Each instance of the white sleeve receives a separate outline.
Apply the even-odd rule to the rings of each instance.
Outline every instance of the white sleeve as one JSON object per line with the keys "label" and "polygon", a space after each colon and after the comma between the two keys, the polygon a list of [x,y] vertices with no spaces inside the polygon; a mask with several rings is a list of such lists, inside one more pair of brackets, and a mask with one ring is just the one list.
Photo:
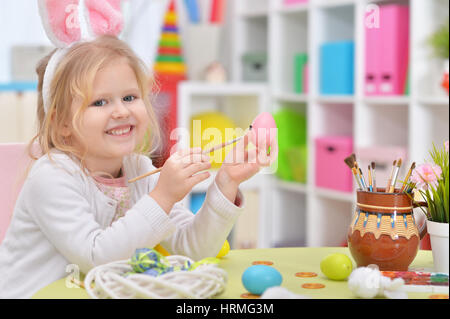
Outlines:
{"label": "white sleeve", "polygon": [[[89,200],[89,195],[85,194],[84,187],[80,177],[74,177],[60,169],[48,167],[35,172],[28,180],[25,187],[28,195],[26,204],[28,210],[41,230],[58,251],[71,263],[78,264],[82,272],[86,272],[96,265],[112,261],[130,258],[134,252],[136,248],[153,247],[175,231],[175,224],[150,196],[144,196],[128,211],[126,215],[115,222],[110,227],[104,228],[97,222],[94,216],[92,205]],[[104,207],[97,207],[96,210],[108,209],[106,202]]]}

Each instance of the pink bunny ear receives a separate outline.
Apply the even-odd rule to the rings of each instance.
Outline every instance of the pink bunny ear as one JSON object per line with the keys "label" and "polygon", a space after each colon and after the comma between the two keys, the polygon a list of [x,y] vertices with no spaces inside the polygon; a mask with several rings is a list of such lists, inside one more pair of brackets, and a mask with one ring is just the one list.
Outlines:
{"label": "pink bunny ear", "polygon": [[121,9],[121,0],[85,0],[85,4],[87,12],[87,18],[89,22],[90,28],[93,34],[97,36],[107,34],[118,36],[123,28],[123,17]]}
{"label": "pink bunny ear", "polygon": [[78,6],[79,0],[38,0],[38,5],[41,18],[44,28],[49,39],[55,46],[60,48],[69,46],[71,43],[79,41],[81,37],[81,31],[78,19]]}

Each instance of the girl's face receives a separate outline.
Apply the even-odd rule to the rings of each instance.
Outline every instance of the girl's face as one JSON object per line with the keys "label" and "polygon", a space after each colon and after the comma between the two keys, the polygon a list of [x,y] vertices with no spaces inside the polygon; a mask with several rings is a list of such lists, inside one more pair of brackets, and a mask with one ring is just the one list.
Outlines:
{"label": "girl's face", "polygon": [[[118,58],[97,72],[93,86],[93,99],[81,116],[80,130],[81,136],[70,130],[76,147],[80,147],[83,151],[87,146],[86,162],[89,169],[107,171],[113,162],[121,164],[123,157],[133,152],[137,146],[143,139],[149,124],[149,116],[140,92],[135,73],[124,58]],[[73,114],[80,107],[81,101],[74,100],[72,107]]]}

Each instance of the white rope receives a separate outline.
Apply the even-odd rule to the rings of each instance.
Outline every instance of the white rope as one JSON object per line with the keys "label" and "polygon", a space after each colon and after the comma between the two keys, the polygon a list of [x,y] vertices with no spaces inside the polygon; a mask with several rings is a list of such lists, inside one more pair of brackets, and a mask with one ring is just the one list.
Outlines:
{"label": "white rope", "polygon": [[[84,283],[87,292],[91,298],[98,299],[110,298],[115,299],[147,298],[156,299],[171,299],[180,298],[199,299],[210,298],[224,290],[227,280],[227,273],[215,264],[202,264],[193,270],[185,271],[175,271],[166,273],[156,277],[139,273],[126,275],[126,273],[134,271],[129,263],[130,260],[124,260],[98,266],[90,270],[86,276]],[[194,261],[184,256],[168,256],[167,259],[172,266],[183,266],[187,260],[193,265]]]}

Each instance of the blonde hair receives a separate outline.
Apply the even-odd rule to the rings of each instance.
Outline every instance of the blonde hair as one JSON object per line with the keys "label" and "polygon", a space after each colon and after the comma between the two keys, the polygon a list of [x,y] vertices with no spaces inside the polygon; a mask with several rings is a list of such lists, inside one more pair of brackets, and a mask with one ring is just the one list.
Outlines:
{"label": "blonde hair", "polygon": [[[87,151],[81,152],[70,144],[61,133],[65,123],[71,122],[74,129],[79,133],[79,126],[82,114],[92,98],[92,89],[95,77],[98,71],[116,58],[125,58],[135,74],[141,95],[149,116],[150,124],[146,136],[134,152],[149,156],[159,147],[161,136],[159,125],[150,101],[150,94],[156,92],[156,82],[148,75],[147,67],[142,60],[138,58],[130,47],[123,41],[113,36],[106,35],[89,42],[81,42],[73,45],[59,63],[50,84],[50,102],[48,112],[44,110],[42,90],[44,74],[48,63],[55,50],[40,60],[36,68],[38,76],[38,102],[37,109],[38,131],[28,145],[28,152],[35,161],[38,157],[33,152],[32,148],[34,143],[39,144],[42,155],[49,154],[52,149],[57,149],[69,155],[75,155],[81,162],[83,167],[83,159]],[[72,117],[71,106],[74,98],[81,98],[82,105]]]}

